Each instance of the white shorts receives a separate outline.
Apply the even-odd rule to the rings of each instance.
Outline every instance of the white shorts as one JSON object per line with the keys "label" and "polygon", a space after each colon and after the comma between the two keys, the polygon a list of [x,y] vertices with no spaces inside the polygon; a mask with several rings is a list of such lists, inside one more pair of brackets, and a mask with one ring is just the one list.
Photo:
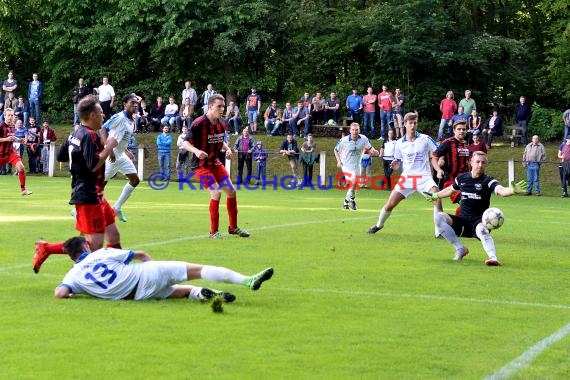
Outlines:
{"label": "white shorts", "polygon": [[393,185],[394,190],[402,195],[406,198],[418,191],[421,192],[429,192],[432,188],[437,186],[431,175],[412,175],[406,176],[402,176],[403,178],[399,179],[397,183]]}
{"label": "white shorts", "polygon": [[108,158],[105,165],[105,180],[107,181],[114,177],[118,172],[126,175],[129,174],[133,174],[138,173],[136,169],[133,162],[124,154],[120,155],[122,156],[116,158],[115,162],[111,162]]}
{"label": "white shorts", "polygon": [[177,284],[181,282],[187,281],[187,267],[185,262],[177,261],[151,261],[153,260],[137,264],[143,266],[135,295],[133,300],[154,299],[165,299],[173,293],[174,289],[173,285]]}

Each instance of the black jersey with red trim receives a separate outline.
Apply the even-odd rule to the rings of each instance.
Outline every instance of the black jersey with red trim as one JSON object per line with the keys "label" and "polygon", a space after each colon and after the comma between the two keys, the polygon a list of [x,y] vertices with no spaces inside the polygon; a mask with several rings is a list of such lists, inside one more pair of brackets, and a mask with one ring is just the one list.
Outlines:
{"label": "black jersey with red trim", "polygon": [[104,147],[99,135],[93,130],[82,125],[78,129],[74,131],[62,145],[58,154],[58,162],[69,162],[69,169],[72,176],[72,181],[71,185],[72,189],[70,204],[99,204],[103,202],[104,177],[105,165],[102,165],[95,173],[93,169],[99,161],[100,154]]}
{"label": "black jersey with red trim", "polygon": [[442,169],[452,178],[456,178],[459,174],[464,173],[469,171],[469,149],[466,141],[459,141],[456,137],[451,137],[446,139],[442,142],[434,153],[434,156],[438,157],[444,157],[445,165]]}
{"label": "black jersey with red trim", "polygon": [[218,120],[213,123],[210,121],[206,115],[202,115],[193,122],[186,137],[186,141],[189,141],[194,147],[207,153],[208,157],[205,159],[200,159],[195,155],[193,155],[191,166],[192,170],[194,170],[201,167],[209,169],[213,169],[216,165],[222,165],[222,163],[219,159],[219,154],[223,147],[224,139],[226,128],[226,124],[225,120]]}
{"label": "black jersey with red trim", "polygon": [[477,178],[473,178],[471,171],[459,175],[455,180],[453,185],[452,185],[455,190],[461,190],[461,198],[460,203],[461,211],[460,216],[468,220],[480,219],[484,211],[489,208],[491,195],[493,194],[495,189],[500,183],[492,177],[485,174]]}

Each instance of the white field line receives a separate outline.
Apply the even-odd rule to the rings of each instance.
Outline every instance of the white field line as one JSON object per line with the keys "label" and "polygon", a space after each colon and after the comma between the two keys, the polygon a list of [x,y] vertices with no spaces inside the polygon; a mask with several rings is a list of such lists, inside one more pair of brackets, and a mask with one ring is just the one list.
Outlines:
{"label": "white field line", "polygon": [[528,366],[533,360],[550,347],[570,334],[570,323],[559,330],[558,331],[538,342],[518,357],[493,374],[484,378],[484,380],[501,380],[510,378],[512,375]]}

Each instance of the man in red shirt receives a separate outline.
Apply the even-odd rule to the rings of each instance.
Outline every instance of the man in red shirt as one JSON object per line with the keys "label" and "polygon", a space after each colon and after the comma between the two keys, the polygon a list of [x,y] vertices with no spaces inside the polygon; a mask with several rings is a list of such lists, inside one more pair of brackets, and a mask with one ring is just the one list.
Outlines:
{"label": "man in red shirt", "polygon": [[378,103],[380,110],[381,132],[380,137],[385,139],[387,130],[389,127],[390,122],[392,122],[392,103],[393,95],[388,89],[385,83],[382,87],[382,92],[378,96]]}
{"label": "man in red shirt", "polygon": [[363,110],[364,114],[363,127],[363,132],[368,138],[373,138],[375,130],[374,126],[375,122],[375,113],[377,97],[373,92],[372,87],[367,87],[367,94],[363,96]]}
{"label": "man in red shirt", "polygon": [[457,110],[457,104],[454,99],[454,95],[452,91],[447,91],[445,99],[441,100],[440,105],[440,110],[442,114],[439,128],[438,133],[438,141],[443,139],[444,135],[448,135],[446,132],[447,128],[446,127],[452,123],[452,119],[454,115]]}
{"label": "man in red shirt", "polygon": [[247,231],[240,229],[237,225],[238,210],[237,205],[237,193],[224,166],[218,157],[220,151],[225,151],[228,159],[233,155],[230,148],[224,140],[226,125],[223,115],[225,108],[225,98],[219,94],[214,94],[208,100],[208,110],[206,114],[201,116],[194,121],[183,144],[183,148],[193,154],[191,167],[200,182],[200,186],[203,186],[209,190],[211,198],[209,207],[210,217],[210,238],[220,238],[224,237],[219,233],[219,206],[222,189],[226,194],[227,198],[226,202],[229,219],[228,234],[243,237],[251,236]]}
{"label": "man in red shirt", "polygon": [[20,139],[13,135],[15,117],[14,110],[8,107],[4,112],[4,121],[0,123],[0,167],[1,167],[9,163],[14,167],[18,174],[21,189],[21,193],[24,197],[33,193],[25,188],[26,180],[25,168],[21,160],[21,158],[13,147],[14,142],[20,142]]}

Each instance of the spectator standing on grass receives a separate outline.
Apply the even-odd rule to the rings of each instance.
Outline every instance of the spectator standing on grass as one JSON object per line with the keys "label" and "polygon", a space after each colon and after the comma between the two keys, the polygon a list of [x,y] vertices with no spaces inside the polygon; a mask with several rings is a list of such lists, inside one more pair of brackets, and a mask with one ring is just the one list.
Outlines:
{"label": "spectator standing on grass", "polygon": [[98,87],[97,91],[100,103],[105,115],[105,119],[108,120],[111,114],[115,99],[115,92],[113,87],[109,83],[109,79],[107,76],[103,76],[102,80],[102,84]]}
{"label": "spectator standing on grass", "polygon": [[263,142],[260,140],[258,140],[252,154],[253,159],[256,163],[257,175],[257,185],[262,184],[266,177],[266,173],[267,159],[268,155],[266,150],[263,146]]}
{"label": "spectator standing on grass", "polygon": [[514,122],[517,126],[521,128],[522,134],[523,144],[527,144],[528,140],[528,135],[527,137],[528,129],[528,124],[530,120],[531,116],[531,110],[530,106],[526,101],[525,96],[520,96],[519,103],[515,106],[514,113]]}
{"label": "spectator standing on grass", "polygon": [[561,161],[561,169],[562,193],[562,197],[567,198],[568,196],[568,185],[570,182],[570,135],[567,135],[564,144],[562,144],[558,152],[557,156]]}
{"label": "spectator standing on grass", "polygon": [[185,101],[188,100],[188,104],[190,105],[190,113],[189,111],[190,116],[194,116],[195,107],[198,99],[197,94],[194,88],[192,88],[191,83],[190,81],[186,81],[184,90],[182,91],[182,95],[181,104],[185,104]]}
{"label": "spectator standing on grass", "polygon": [[477,106],[475,101],[471,96],[472,94],[470,90],[466,90],[464,99],[461,100],[458,106],[459,107],[463,107],[463,110],[465,114],[470,115],[472,115],[471,114],[473,110],[477,110]]}
{"label": "spectator standing on grass", "polygon": [[563,124],[564,122],[563,138],[564,138],[570,134],[570,108],[563,113]]}
{"label": "spectator standing on grass", "polygon": [[50,127],[48,121],[44,121],[42,124],[42,128],[39,132],[39,143],[41,147],[41,161],[42,171],[44,175],[48,175],[49,163],[49,157],[51,148],[50,145],[51,142],[56,142],[57,138],[55,130]]}
{"label": "spectator standing on grass", "polygon": [[532,195],[533,185],[537,196],[541,196],[539,179],[541,165],[546,159],[546,153],[544,145],[541,143],[538,135],[533,135],[530,143],[526,145],[523,155],[523,165],[526,169],[528,187],[526,195],[528,196]]}
{"label": "spectator standing on grass", "polygon": [[[100,249],[92,252],[90,245],[82,236],[69,239],[63,244],[70,258],[76,263],[56,288],[54,293],[56,298],[69,298],[76,294],[85,293],[98,298],[118,300],[130,299],[135,300],[151,299],[184,298],[199,300],[208,300],[218,296],[222,298],[224,302],[233,302],[236,298],[233,294],[203,287],[177,284],[185,281],[202,279],[214,282],[222,282],[245,286],[255,291],[261,287],[262,283],[270,279],[274,272],[271,267],[251,276],[247,276],[229,269],[222,267],[188,263],[179,261],[154,261],[145,251],[137,251],[117,249]],[[131,264],[132,259],[141,261],[141,264]]]}
{"label": "spectator standing on grass", "polygon": [[[77,86],[74,88],[73,93],[73,107],[74,117],[73,122],[75,126],[79,121],[79,116],[77,112],[77,106],[80,100],[87,96],[88,92],[88,88],[84,83],[84,79],[79,77]],[[39,125],[39,120],[37,120],[37,121]]]}
{"label": "spectator standing on grass", "polygon": [[29,162],[29,173],[38,173],[38,160],[41,149],[38,144],[39,136],[39,129],[37,125],[34,117],[30,117],[29,120],[28,132],[27,151]]}
{"label": "spectator standing on grass", "polygon": [[294,177],[299,185],[302,181],[298,173],[298,160],[299,150],[297,142],[294,138],[292,133],[288,132],[286,138],[282,143],[280,147],[280,154],[287,157]]}
{"label": "spectator standing on grass", "polygon": [[451,134],[450,132],[452,125],[452,119],[457,109],[457,104],[454,98],[453,91],[447,91],[445,98],[441,100],[439,108],[442,114],[438,131],[438,141],[443,139]]}
{"label": "spectator standing on grass", "polygon": [[300,159],[303,166],[303,178],[304,184],[308,185],[313,183],[313,167],[316,162],[318,162],[319,155],[316,149],[316,144],[314,141],[312,133],[307,135],[307,140],[302,144],[301,148]]}
{"label": "spectator standing on grass", "polygon": [[405,96],[401,92],[401,88],[396,88],[394,95],[392,99],[392,118],[394,123],[394,127],[396,134],[396,138],[399,138],[403,136],[405,132],[403,123],[404,109]]}
{"label": "spectator standing on grass", "polygon": [[383,142],[382,146],[379,152],[379,156],[380,156],[382,160],[384,176],[383,185],[383,189],[388,191],[392,191],[392,185],[391,178],[393,171],[391,164],[394,159],[394,153],[397,140],[394,129],[389,129],[387,132],[387,138]]}
{"label": "spectator standing on grass", "polygon": [[156,141],[158,152],[158,162],[159,170],[166,176],[166,180],[170,182],[170,157],[171,153],[172,137],[168,126],[163,126],[163,132],[157,136]]}
{"label": "spectator standing on grass", "polygon": [[[250,135],[248,126],[242,129],[242,135],[238,137],[233,146],[233,151],[237,153],[238,157],[238,175],[235,183],[240,183],[244,184],[248,183],[251,177],[252,173],[252,154],[255,144],[253,137]],[[243,172],[244,164],[246,165],[247,173],[246,177],[243,176]]]}
{"label": "spectator standing on grass", "polygon": [[387,85],[383,84],[382,87],[382,91],[378,95],[378,104],[380,111],[380,118],[381,126],[380,137],[384,139],[387,130],[389,126],[392,121],[392,104],[393,96],[392,92],[388,91]]}
{"label": "spectator standing on grass", "polygon": [[[43,93],[43,83],[38,80],[38,74],[33,72],[32,77],[32,81],[29,82],[28,87],[28,96],[30,112],[30,115],[34,117],[40,122],[41,120],[41,101]],[[27,123],[25,120],[25,126]]]}
{"label": "spectator standing on grass", "polygon": [[214,89],[212,83],[208,84],[206,90],[202,93],[201,98],[203,106],[202,107],[203,113],[204,115],[208,112],[208,108],[209,98],[213,95],[217,93]]}
{"label": "spectator standing on grass", "polygon": [[367,94],[363,96],[363,132],[368,138],[373,138],[375,131],[375,115],[377,96],[373,92],[373,88],[368,86],[367,90]]}
{"label": "spectator standing on grass", "polygon": [[177,156],[176,169],[178,173],[184,177],[188,175],[189,171],[190,163],[191,159],[190,154],[183,146],[185,141],[188,134],[189,127],[183,125],[181,134],[177,137],[177,146],[179,150]]}
{"label": "spectator standing on grass", "polygon": [[[5,103],[7,103],[7,99],[11,93],[12,95],[15,100],[15,91],[16,91],[18,87],[18,83],[16,79],[14,78],[14,74],[12,70],[10,70],[7,75],[7,79],[3,81],[2,86],[2,90],[4,91],[4,95]],[[13,108],[6,105],[5,108]]]}

